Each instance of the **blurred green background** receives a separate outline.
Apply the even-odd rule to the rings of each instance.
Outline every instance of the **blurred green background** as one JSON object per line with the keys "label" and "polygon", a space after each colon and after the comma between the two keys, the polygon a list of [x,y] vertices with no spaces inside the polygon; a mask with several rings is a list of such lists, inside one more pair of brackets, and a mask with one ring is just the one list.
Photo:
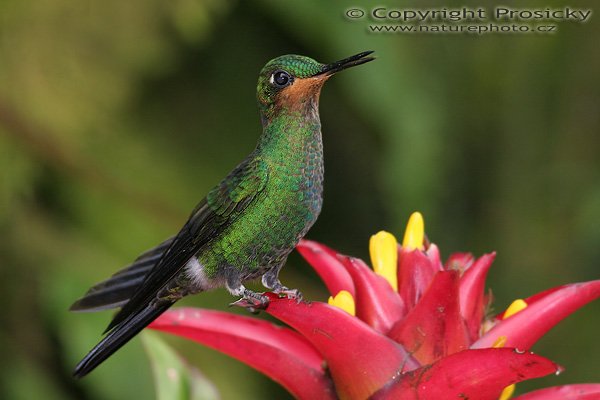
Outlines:
{"label": "blurred green background", "polygon": [[[382,228],[401,236],[410,211],[419,210],[425,215],[427,233],[447,257],[452,251],[499,252],[487,284],[494,292],[496,311],[505,308],[511,301],[563,283],[597,279],[600,256],[600,24],[596,15],[587,23],[559,22],[557,34],[434,35],[374,34],[367,32],[368,20],[349,21],[342,13],[351,6],[373,7],[371,1],[230,1],[214,0],[131,1],[0,0],[0,286],[4,303],[0,336],[2,371],[0,399],[117,399],[154,397],[150,369],[139,339],[134,340],[86,379],[75,382],[70,376],[73,365],[96,343],[111,314],[68,314],[67,307],[90,286],[177,230],[197,201],[252,149],[261,130],[254,98],[257,75],[265,61],[282,54],[299,52],[327,63],[369,49],[376,51],[377,61],[332,78],[320,97],[326,159],[325,203],[321,217],[307,237],[366,259],[369,236]],[[564,383],[598,381],[600,306],[596,301],[562,323],[533,348],[568,368],[564,374],[518,385],[518,391]],[[224,399],[290,398],[279,386],[233,359],[179,339],[167,339],[214,383]],[[298,255],[291,256],[282,281],[301,289],[309,299],[326,299],[325,289]],[[183,302],[203,307],[225,309],[232,297],[221,290]],[[488,6],[486,1],[389,2],[385,6],[420,7]],[[563,1],[503,2],[510,6],[564,7]],[[598,3],[578,1],[577,7],[591,8]]]}

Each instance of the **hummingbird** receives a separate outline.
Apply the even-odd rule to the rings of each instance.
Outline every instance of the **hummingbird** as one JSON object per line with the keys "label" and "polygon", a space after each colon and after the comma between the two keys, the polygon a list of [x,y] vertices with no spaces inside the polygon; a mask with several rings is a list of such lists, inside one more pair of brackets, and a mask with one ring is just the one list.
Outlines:
{"label": "hummingbird", "polygon": [[284,55],[269,61],[260,72],[257,87],[257,99],[263,131],[255,149],[200,201],[178,233],[135,259],[133,263],[89,289],[85,295],[71,306],[71,311],[97,311],[121,307],[104,332],[105,336],[76,366],[73,375],[78,378],[85,376],[120,348],[177,301],[185,296],[224,287],[234,296],[242,298],[235,303],[253,310],[265,308],[269,301],[267,296],[244,287],[245,282],[261,278],[262,285],[274,293],[301,301],[303,295],[296,289],[290,289],[281,283],[278,276],[289,254],[317,220],[322,207],[324,167],[322,137],[318,106],[321,87],[335,73],[373,60],[372,51],[366,51],[333,63],[323,64],[308,57],[297,55]]}

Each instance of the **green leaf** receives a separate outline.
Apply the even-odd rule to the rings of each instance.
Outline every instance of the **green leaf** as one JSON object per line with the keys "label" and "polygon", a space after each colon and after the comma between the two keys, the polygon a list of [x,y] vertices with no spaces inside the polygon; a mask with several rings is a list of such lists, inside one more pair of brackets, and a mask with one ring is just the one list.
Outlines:
{"label": "green leaf", "polygon": [[219,396],[216,389],[213,384],[209,381],[196,369],[190,366],[165,342],[156,333],[144,331],[142,335],[142,339],[150,360],[154,377],[156,389],[156,400],[217,400]]}

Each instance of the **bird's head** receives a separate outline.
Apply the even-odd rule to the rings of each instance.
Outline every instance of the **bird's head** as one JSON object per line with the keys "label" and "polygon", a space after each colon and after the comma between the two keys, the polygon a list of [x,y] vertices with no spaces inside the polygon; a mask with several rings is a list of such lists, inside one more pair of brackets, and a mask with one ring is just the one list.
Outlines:
{"label": "bird's head", "polygon": [[282,111],[289,112],[310,112],[316,109],[321,87],[330,76],[344,69],[372,61],[374,57],[368,57],[373,51],[366,51],[345,59],[329,64],[322,64],[308,57],[296,55],[286,55],[278,57],[268,62],[261,71],[258,82],[257,91],[257,96],[262,118],[268,120]]}

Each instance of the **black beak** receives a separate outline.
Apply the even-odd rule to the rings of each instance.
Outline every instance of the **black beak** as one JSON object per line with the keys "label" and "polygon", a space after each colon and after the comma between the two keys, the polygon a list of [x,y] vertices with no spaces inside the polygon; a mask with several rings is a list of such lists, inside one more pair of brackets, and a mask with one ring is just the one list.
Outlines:
{"label": "black beak", "polygon": [[323,66],[322,70],[318,73],[313,76],[317,76],[325,74],[329,76],[342,70],[359,65],[369,62],[375,59],[374,57],[366,57],[373,53],[373,51],[366,51],[361,53],[360,53],[342,60],[329,64]]}

